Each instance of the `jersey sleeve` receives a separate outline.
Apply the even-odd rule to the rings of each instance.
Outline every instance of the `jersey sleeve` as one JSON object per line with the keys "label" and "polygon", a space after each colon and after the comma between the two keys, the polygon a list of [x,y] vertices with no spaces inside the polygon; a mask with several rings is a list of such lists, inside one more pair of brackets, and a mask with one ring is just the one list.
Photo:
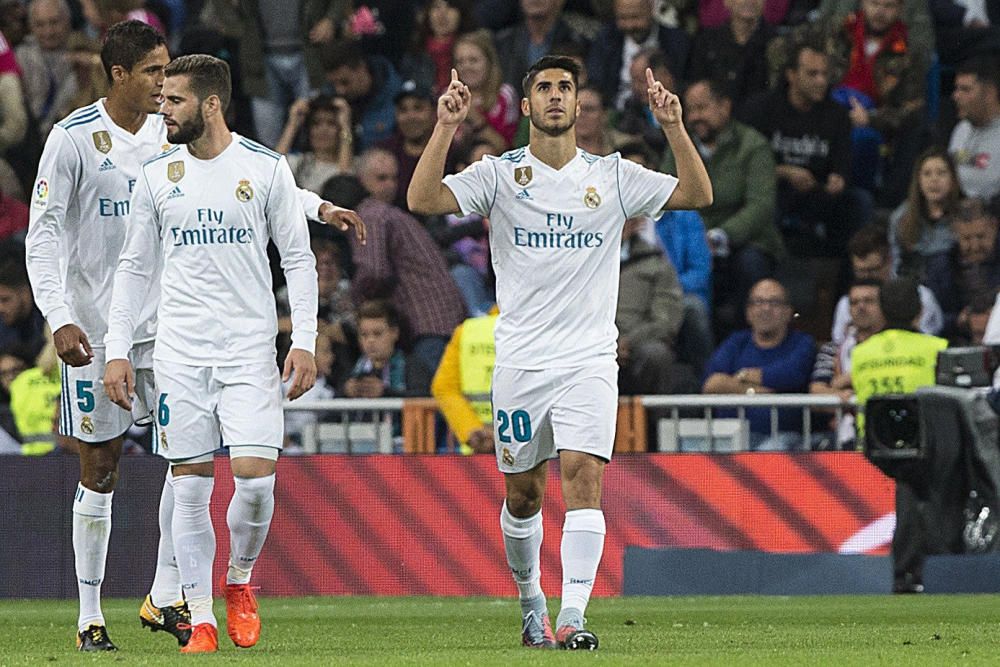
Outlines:
{"label": "jersey sleeve", "polygon": [[679,181],[676,177],[647,169],[631,161],[619,158],[617,162],[620,202],[627,219],[642,216],[656,217],[657,213],[665,208],[670,197],[676,188]]}
{"label": "jersey sleeve", "polygon": [[469,166],[461,172],[443,177],[443,182],[453,193],[458,203],[463,216],[475,213],[488,218],[493,205],[496,199],[498,182],[497,183],[496,159],[483,159]]}
{"label": "jersey sleeve", "polygon": [[318,194],[306,189],[298,188],[297,193],[298,201],[307,220],[318,222],[323,222],[319,217],[319,208],[325,201]]}
{"label": "jersey sleeve", "polygon": [[62,239],[68,206],[77,189],[81,166],[79,153],[65,130],[56,125],[48,136],[40,161],[37,176],[31,195],[29,227],[25,241],[26,251],[26,263],[35,301],[53,332],[72,322],[71,312],[67,302],[62,254]]}
{"label": "jersey sleeve", "polygon": [[298,189],[286,160],[282,156],[276,165],[265,208],[265,213],[271,237],[279,252],[282,268],[287,282],[288,296],[292,322],[291,347],[314,353],[317,333],[318,286],[314,255],[311,250],[309,233]]}
{"label": "jersey sleeve", "polygon": [[142,169],[130,202],[130,214],[126,230],[126,236],[115,273],[108,324],[108,332],[105,338],[107,360],[127,358],[132,345],[136,327],[158,266],[162,261],[161,241],[159,229],[159,215],[152,194],[146,171]]}

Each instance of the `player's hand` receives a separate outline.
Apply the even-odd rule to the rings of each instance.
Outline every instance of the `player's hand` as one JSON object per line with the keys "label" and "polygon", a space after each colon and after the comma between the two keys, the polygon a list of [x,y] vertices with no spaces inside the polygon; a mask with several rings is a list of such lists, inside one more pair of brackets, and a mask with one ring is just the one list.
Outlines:
{"label": "player's hand", "polygon": [[294,379],[287,392],[287,400],[295,400],[314,386],[317,374],[314,355],[306,350],[292,348],[286,358],[282,377],[282,381],[287,382],[290,378]]}
{"label": "player's hand", "polygon": [[451,72],[451,82],[443,95],[439,98],[437,111],[438,123],[447,127],[457,127],[467,118],[471,104],[471,95],[468,86],[459,81],[457,71],[453,68]]}
{"label": "player's hand", "polygon": [[646,68],[647,93],[649,106],[657,122],[664,128],[681,125],[682,120],[682,109],[679,97],[665,88],[660,82],[655,79],[650,68]]}
{"label": "player's hand", "polygon": [[131,411],[132,407],[132,397],[134,396],[135,380],[133,369],[129,361],[125,359],[114,359],[107,362],[105,367],[104,384],[105,392],[110,400],[123,409]]}
{"label": "player's hand", "polygon": [[59,328],[53,335],[54,344],[59,358],[68,365],[74,367],[82,367],[90,364],[93,357],[93,351],[86,335],[76,324],[68,324]]}
{"label": "player's hand", "polygon": [[319,219],[326,224],[331,225],[342,231],[347,231],[353,226],[355,234],[362,245],[366,245],[366,226],[360,217],[355,211],[337,206],[329,202],[323,202],[320,206],[318,212]]}
{"label": "player's hand", "polygon": [[494,434],[492,428],[486,427],[482,427],[472,432],[468,439],[468,445],[476,453],[490,453],[494,452],[495,448]]}

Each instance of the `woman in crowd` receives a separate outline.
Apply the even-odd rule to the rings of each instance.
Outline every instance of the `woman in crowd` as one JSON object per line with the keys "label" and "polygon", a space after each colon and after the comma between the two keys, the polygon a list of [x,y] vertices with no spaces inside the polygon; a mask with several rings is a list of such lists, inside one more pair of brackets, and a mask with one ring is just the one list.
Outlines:
{"label": "woman in crowd", "polygon": [[[298,99],[289,108],[288,121],[276,147],[277,151],[285,154],[298,186],[318,193],[326,181],[334,175],[352,172],[353,148],[353,136],[351,130],[351,109],[342,97],[320,96],[312,100]],[[307,130],[307,150],[303,152],[291,152],[303,125]]]}
{"label": "woman in crowd", "polygon": [[508,84],[503,83],[502,72],[491,34],[486,30],[478,30],[458,37],[453,50],[455,68],[461,81],[467,85],[471,93],[472,103],[468,116],[456,135],[456,141],[471,143],[470,136],[490,144],[498,154],[510,148],[521,115],[519,105],[521,96]]}
{"label": "woman in crowd", "polygon": [[475,25],[469,0],[431,0],[418,18],[418,26],[412,48],[402,59],[401,72],[403,78],[419,82],[432,90],[436,96],[442,94],[450,82],[450,72],[453,65],[453,51],[458,35],[474,31]]}

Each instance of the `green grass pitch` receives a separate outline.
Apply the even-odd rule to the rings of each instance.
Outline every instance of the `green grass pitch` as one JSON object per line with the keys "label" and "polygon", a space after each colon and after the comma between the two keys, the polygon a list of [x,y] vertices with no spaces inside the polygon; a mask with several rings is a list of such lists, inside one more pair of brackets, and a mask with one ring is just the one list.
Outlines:
{"label": "green grass pitch", "polygon": [[[593,654],[521,649],[517,600],[477,598],[261,598],[262,638],[257,648],[236,650],[224,632],[224,607],[217,600],[216,613],[220,621],[220,653],[210,656],[181,656],[172,637],[140,629],[137,616],[140,600],[108,600],[103,604],[111,636],[122,650],[107,654],[78,654],[73,645],[76,611],[75,601],[0,601],[0,665],[63,664],[150,665],[229,663],[300,665],[377,665],[381,667],[400,665],[640,665],[887,665],[1000,665],[1000,596],[921,596],[616,598],[592,600],[587,625],[598,634],[602,647]],[[550,599],[550,610],[557,611],[557,601]]]}

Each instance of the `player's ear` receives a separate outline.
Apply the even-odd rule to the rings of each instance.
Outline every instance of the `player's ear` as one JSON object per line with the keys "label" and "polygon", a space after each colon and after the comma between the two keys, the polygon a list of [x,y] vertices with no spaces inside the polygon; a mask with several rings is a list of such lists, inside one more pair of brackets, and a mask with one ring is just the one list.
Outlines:
{"label": "player's ear", "polygon": [[203,110],[209,114],[221,112],[221,101],[218,95],[211,94],[203,102]]}
{"label": "player's ear", "polygon": [[529,101],[527,97],[523,97],[521,101],[521,109],[522,115],[526,117],[530,116],[530,110]]}
{"label": "player's ear", "polygon": [[125,79],[130,72],[124,67],[120,65],[111,65],[111,75],[112,83],[121,81]]}

